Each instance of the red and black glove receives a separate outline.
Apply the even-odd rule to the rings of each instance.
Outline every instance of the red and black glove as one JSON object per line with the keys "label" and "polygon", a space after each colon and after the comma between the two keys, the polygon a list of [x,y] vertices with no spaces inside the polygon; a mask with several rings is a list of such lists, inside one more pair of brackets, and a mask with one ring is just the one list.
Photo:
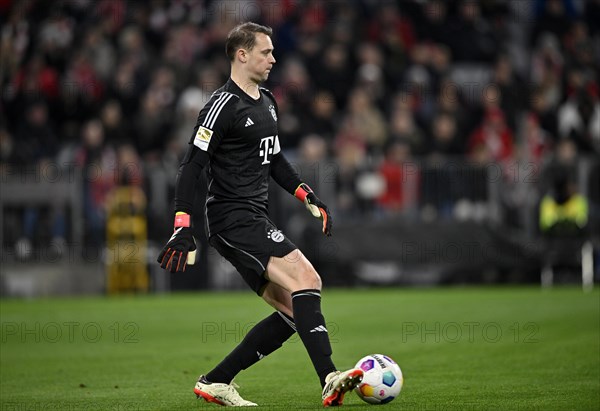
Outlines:
{"label": "red and black glove", "polygon": [[322,219],[323,224],[322,231],[327,236],[331,236],[332,224],[332,216],[327,206],[318,198],[307,184],[301,183],[296,189],[294,194],[297,198],[304,203],[306,207],[314,217]]}
{"label": "red and black glove", "polygon": [[159,255],[157,261],[163,269],[168,270],[172,273],[185,271],[186,267],[195,263],[196,249],[197,249],[191,226],[191,215],[181,212],[177,212],[175,218],[173,234]]}

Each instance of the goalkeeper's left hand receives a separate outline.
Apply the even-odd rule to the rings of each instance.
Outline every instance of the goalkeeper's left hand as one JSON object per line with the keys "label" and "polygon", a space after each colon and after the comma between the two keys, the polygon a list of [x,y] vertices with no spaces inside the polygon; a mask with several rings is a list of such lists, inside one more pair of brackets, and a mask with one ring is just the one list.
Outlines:
{"label": "goalkeeper's left hand", "polygon": [[331,236],[332,224],[332,216],[327,206],[318,198],[307,184],[302,183],[295,189],[295,196],[304,203],[306,207],[314,217],[322,219],[323,224],[322,231],[327,236]]}

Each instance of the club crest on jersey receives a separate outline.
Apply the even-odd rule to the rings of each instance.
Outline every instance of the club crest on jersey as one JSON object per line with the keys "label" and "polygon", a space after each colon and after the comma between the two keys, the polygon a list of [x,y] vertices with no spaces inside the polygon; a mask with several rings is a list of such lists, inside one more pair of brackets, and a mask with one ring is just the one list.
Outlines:
{"label": "club crest on jersey", "polygon": [[269,238],[273,241],[277,243],[279,243],[283,241],[284,239],[284,234],[280,231],[282,230],[276,230],[270,229],[267,235],[267,238]]}
{"label": "club crest on jersey", "polygon": [[275,105],[269,105],[269,107],[268,108],[275,122],[277,122],[278,119],[277,116],[274,106]]}
{"label": "club crest on jersey", "polygon": [[199,127],[194,140],[193,144],[202,150],[206,151],[212,137],[213,131],[202,126]]}

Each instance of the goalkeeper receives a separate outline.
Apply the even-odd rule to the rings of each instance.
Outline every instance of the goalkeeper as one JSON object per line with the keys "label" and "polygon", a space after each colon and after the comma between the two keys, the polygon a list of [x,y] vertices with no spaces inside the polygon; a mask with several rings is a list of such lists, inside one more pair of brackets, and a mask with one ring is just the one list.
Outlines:
{"label": "goalkeeper", "polygon": [[158,257],[161,267],[172,272],[180,272],[195,261],[196,246],[192,230],[193,199],[197,180],[202,170],[207,168],[208,186],[204,219],[209,242],[224,257],[234,265],[249,286],[276,310],[250,330],[241,343],[212,370],[199,378],[193,392],[210,402],[231,406],[252,406],[257,404],[241,398],[231,381],[237,374],[277,349],[297,331],[309,355],[321,383],[323,406],[341,405],[345,394],[362,380],[363,372],[359,368],[338,372],[331,359],[331,347],[324,317],[321,312],[321,279],[307,258],[268,218],[268,186],[271,177],[287,191],[303,202],[312,214],[322,220],[323,235],[331,236],[332,218],[328,209],[308,186],[302,182],[281,151],[278,137],[277,104],[272,94],[258,85],[267,79],[275,62],[270,28],[252,23],[244,23],[231,30],[226,41],[226,51],[231,63],[230,79],[215,92],[200,112],[187,152],[178,172],[175,194],[175,215],[174,232]]}

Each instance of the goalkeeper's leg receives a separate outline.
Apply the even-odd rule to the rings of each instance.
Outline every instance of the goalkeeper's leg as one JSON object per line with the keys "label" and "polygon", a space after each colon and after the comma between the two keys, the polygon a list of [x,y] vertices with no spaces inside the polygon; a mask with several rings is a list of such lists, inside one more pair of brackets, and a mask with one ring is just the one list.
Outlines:
{"label": "goalkeeper's leg", "polygon": [[283,343],[291,337],[295,332],[295,326],[292,318],[280,311],[279,310],[267,317],[253,327],[246,335],[239,345],[222,361],[212,370],[206,374],[206,380],[213,383],[222,383],[229,384],[239,372],[246,369],[274,351],[281,347]]}
{"label": "goalkeeper's leg", "polygon": [[[207,402],[214,402],[221,405],[240,406],[252,406],[257,404],[244,400],[238,393],[232,380],[238,373],[254,364],[264,357],[281,347],[284,342],[295,333],[295,326],[291,317],[280,311],[276,311],[253,327],[247,334],[242,341],[227,357],[205,376],[201,376],[196,384],[194,391],[198,397],[202,396]],[[284,305],[272,300],[276,309],[280,307],[288,312]],[[272,293],[265,290],[264,296],[266,300],[271,299]]]}
{"label": "goalkeeper's leg", "polygon": [[323,391],[323,404],[327,406],[332,405],[341,405],[345,393],[349,391],[362,380],[363,372],[358,368],[341,373],[338,372],[331,358],[332,352],[325,320],[321,312],[321,279],[312,265],[300,251],[296,249],[286,256],[281,258],[272,257],[267,267],[267,276],[270,281],[280,286],[289,292],[291,297],[291,307],[296,328],[309,355],[320,380]]}

